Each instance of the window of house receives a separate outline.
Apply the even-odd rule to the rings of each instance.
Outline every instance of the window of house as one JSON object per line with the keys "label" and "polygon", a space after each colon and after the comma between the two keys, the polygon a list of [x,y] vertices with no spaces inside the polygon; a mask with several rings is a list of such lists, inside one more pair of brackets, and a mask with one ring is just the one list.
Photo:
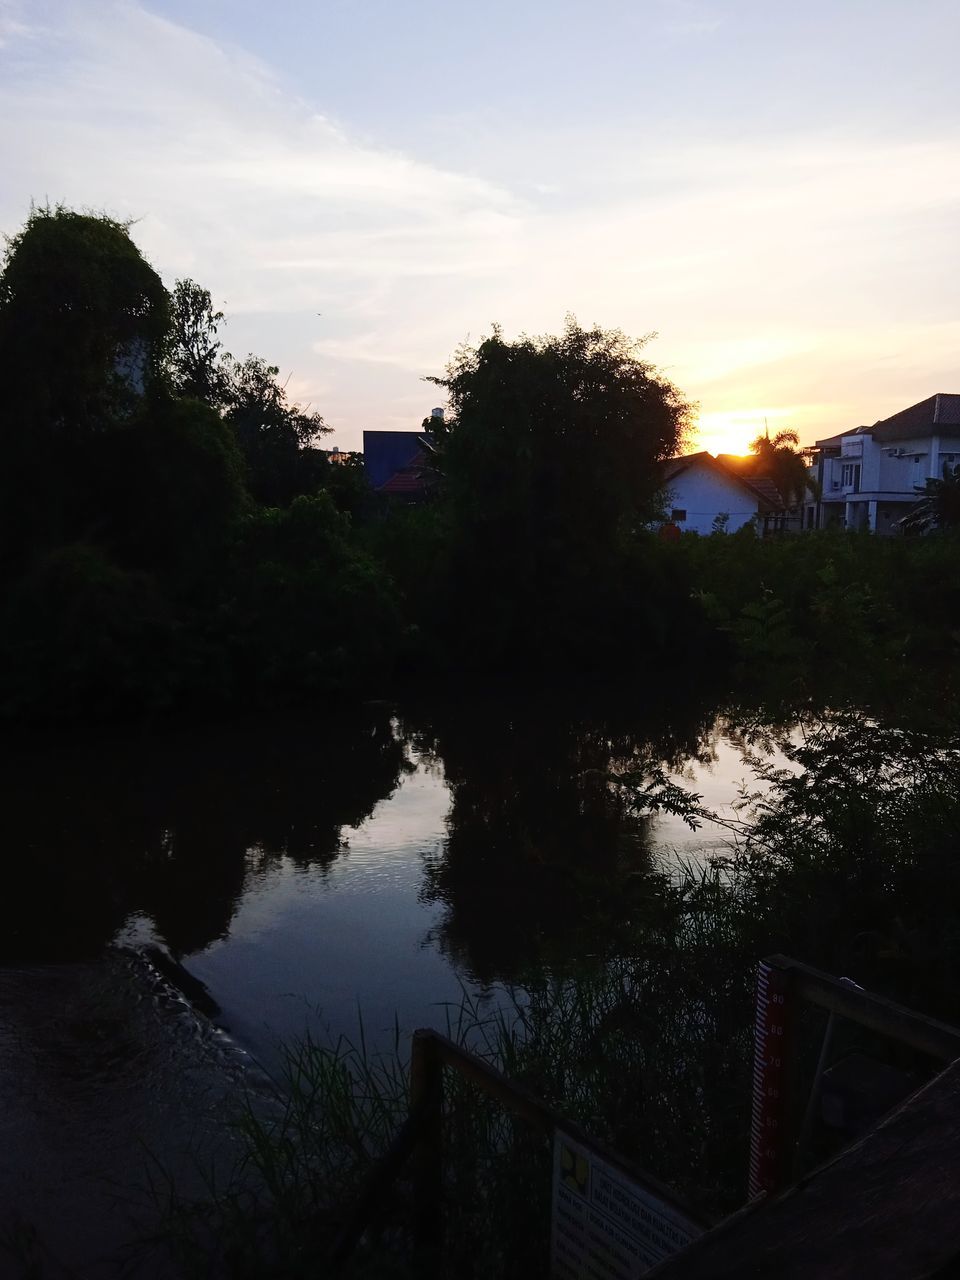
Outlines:
{"label": "window of house", "polygon": [[676,508],[671,511],[671,521],[676,522],[686,521],[687,516],[686,509],[678,509]]}

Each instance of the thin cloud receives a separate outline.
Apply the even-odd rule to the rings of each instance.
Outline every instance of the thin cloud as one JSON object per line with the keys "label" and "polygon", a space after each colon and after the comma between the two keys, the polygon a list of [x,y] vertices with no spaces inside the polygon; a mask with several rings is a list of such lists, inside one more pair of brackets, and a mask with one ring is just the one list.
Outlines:
{"label": "thin cloud", "polygon": [[689,0],[659,0],[660,5],[667,15],[662,24],[662,29],[668,34],[681,37],[688,36],[693,37],[706,36],[714,33],[723,25],[725,18],[707,5]]}
{"label": "thin cloud", "polygon": [[[228,341],[234,351],[256,350],[295,372],[301,398],[315,402],[345,444],[356,443],[361,426],[398,422],[426,396],[418,377],[440,371],[463,335],[502,321],[508,333],[556,331],[566,312],[632,333],[661,331],[649,353],[708,414],[761,404],[795,409],[814,435],[831,380],[830,402],[853,410],[875,383],[878,399],[909,399],[956,384],[956,334],[936,329],[956,292],[955,222],[960,209],[960,144],[948,133],[895,141],[843,131],[740,142],[651,128],[643,137],[617,127],[596,135],[514,140],[540,157],[537,182],[519,177],[513,187],[424,162],[414,151],[378,146],[285,89],[282,77],[253,57],[161,18],[139,4],[50,1],[30,35],[14,29],[24,12],[0,0],[0,30],[12,32],[0,57],[0,144],[5,161],[0,230],[20,226],[33,196],[136,218],[135,238],[168,281],[189,273],[207,286],[231,317]],[[721,20],[711,6],[671,5],[672,21],[709,17]],[[900,353],[880,368],[871,352]],[[944,385],[925,387],[935,372]]]}

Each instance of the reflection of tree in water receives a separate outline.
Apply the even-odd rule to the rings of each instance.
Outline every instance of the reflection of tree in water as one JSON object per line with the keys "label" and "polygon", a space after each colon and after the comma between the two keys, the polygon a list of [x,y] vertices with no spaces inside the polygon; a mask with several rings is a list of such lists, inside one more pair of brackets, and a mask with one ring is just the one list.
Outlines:
{"label": "reflection of tree in water", "polygon": [[565,695],[562,701],[486,702],[449,707],[417,717],[416,741],[442,759],[453,798],[442,855],[427,864],[423,897],[448,908],[436,935],[440,947],[479,981],[516,980],[537,961],[553,965],[614,949],[640,899],[653,890],[644,819],[633,814],[617,777],[655,767],[671,769],[702,750],[715,710],[714,704],[676,697],[668,704],[625,705],[622,699],[616,709],[584,705]]}
{"label": "reflection of tree in water", "polygon": [[339,855],[341,827],[360,823],[397,784],[404,754],[385,710],[377,708],[316,724],[285,721],[252,722],[225,729],[114,737],[62,745],[53,751],[26,749],[6,762],[0,789],[4,828],[4,892],[0,897],[0,957],[7,959],[68,959],[100,950],[133,911],[153,917],[160,933],[178,955],[193,952],[226,933],[251,869],[285,858],[323,870]]}

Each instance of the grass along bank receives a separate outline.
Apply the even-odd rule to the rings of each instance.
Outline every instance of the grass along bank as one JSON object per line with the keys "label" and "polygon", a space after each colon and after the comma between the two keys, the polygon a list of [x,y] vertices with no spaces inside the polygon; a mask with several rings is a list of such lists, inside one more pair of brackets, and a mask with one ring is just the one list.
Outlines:
{"label": "grass along bank", "polygon": [[[944,1020],[960,1022],[960,999],[955,978],[960,959],[960,756],[957,741],[885,726],[852,712],[805,725],[800,736],[779,741],[789,768],[752,760],[759,789],[732,835],[729,853],[705,867],[652,876],[633,922],[629,952],[571,973],[544,973],[511,992],[512,1002],[493,1015],[468,1002],[448,1013],[448,1033],[679,1191],[707,1216],[727,1213],[744,1200],[756,963],[765,953],[786,952]],[[306,1040],[288,1047],[272,1110],[248,1104],[236,1120],[245,1148],[233,1182],[200,1206],[175,1205],[171,1218],[186,1268],[205,1275],[212,1241],[230,1275],[313,1275],[346,1206],[406,1115],[408,1087],[407,1041],[398,1028],[391,1053],[368,1053],[361,1030],[356,1042]],[[543,1275],[548,1252],[549,1147],[451,1072],[447,1081],[444,1144],[450,1274]],[[347,1273],[367,1276],[414,1274],[410,1250],[410,1189],[402,1179]],[[697,796],[686,797],[690,821],[704,820]],[[817,1045],[818,1027],[810,1022],[807,1054]]]}

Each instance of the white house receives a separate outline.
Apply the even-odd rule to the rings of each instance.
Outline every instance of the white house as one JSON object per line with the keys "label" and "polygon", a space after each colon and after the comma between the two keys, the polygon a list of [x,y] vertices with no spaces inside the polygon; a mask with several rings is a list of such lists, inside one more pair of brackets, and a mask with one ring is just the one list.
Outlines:
{"label": "white house", "polygon": [[883,534],[892,532],[894,524],[915,505],[924,492],[927,479],[942,479],[943,466],[960,464],[960,394],[939,393],[871,426],[861,426],[817,442],[811,451],[811,471],[819,486],[820,499],[806,503],[804,527],[866,529]]}
{"label": "white house", "polygon": [[733,532],[751,523],[760,533],[782,528],[785,515],[777,490],[768,479],[746,479],[706,451],[672,459],[664,465],[664,513],[680,530],[708,534],[713,531],[720,516],[727,532]]}

